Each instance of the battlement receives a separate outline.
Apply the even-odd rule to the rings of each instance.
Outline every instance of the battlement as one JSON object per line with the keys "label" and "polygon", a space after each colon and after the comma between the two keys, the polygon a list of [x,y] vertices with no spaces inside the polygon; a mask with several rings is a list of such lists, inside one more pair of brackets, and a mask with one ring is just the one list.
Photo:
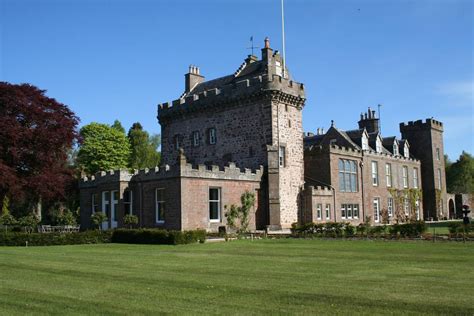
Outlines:
{"label": "battlement", "polygon": [[286,94],[290,97],[289,101],[294,103],[299,106],[303,106],[305,100],[304,85],[277,75],[267,76],[269,75],[260,75],[255,77],[244,79],[225,85],[220,88],[215,88],[203,91],[197,94],[192,94],[184,98],[180,98],[170,102],[162,103],[158,105],[158,119],[172,116],[176,113],[188,112],[202,110],[215,106],[222,106],[236,101],[240,101],[243,97],[251,97],[259,93],[264,93],[270,91],[275,91]]}
{"label": "battlement", "polygon": [[333,194],[333,189],[327,186],[308,186],[306,189],[309,195],[316,196],[332,196]]}
{"label": "battlement", "polygon": [[412,162],[419,163],[419,160],[412,158],[406,158],[405,156],[401,155],[394,155],[390,153],[383,153],[385,152],[380,153],[373,150],[369,150],[371,151],[365,151],[369,156],[378,157],[390,158],[391,159],[402,161]]}
{"label": "battlement", "polygon": [[419,130],[436,129],[442,131],[443,131],[443,123],[432,118],[430,118],[423,121],[424,120],[410,121],[407,123],[400,123],[400,131],[404,131],[413,130],[411,131]]}
{"label": "battlement", "polygon": [[108,183],[141,181],[165,179],[179,177],[214,179],[229,180],[260,181],[264,171],[263,165],[258,169],[254,170],[246,168],[242,169],[238,168],[235,163],[231,163],[227,166],[223,168],[215,165],[210,166],[200,165],[194,165],[187,163],[182,163],[171,167],[167,165],[150,169],[145,169],[128,171],[124,169],[97,173],[95,175],[82,177],[80,181],[80,187],[86,187],[95,186]]}

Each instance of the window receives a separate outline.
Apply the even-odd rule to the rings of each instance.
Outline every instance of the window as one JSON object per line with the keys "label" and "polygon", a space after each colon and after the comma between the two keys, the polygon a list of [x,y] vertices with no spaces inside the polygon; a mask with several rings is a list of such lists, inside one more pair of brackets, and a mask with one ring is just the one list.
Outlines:
{"label": "window", "polygon": [[440,160],[440,149],[438,148],[436,148],[436,154],[437,160]]}
{"label": "window", "polygon": [[339,188],[341,192],[357,192],[357,165],[356,161],[351,160],[339,159],[338,168],[339,166]]}
{"label": "window", "polygon": [[393,147],[393,155],[395,155],[395,156],[399,155],[399,151],[398,146],[396,142],[394,142]]}
{"label": "window", "polygon": [[364,134],[363,133],[361,144],[362,142],[362,150],[367,150],[369,149],[368,140],[367,136]]}
{"label": "window", "polygon": [[288,120],[288,127],[292,128],[291,127],[291,120]]}
{"label": "window", "polygon": [[214,128],[210,128],[208,132],[208,138],[209,144],[213,145],[216,144],[217,139],[216,136],[216,129]]}
{"label": "window", "polygon": [[441,189],[442,185],[441,170],[442,169],[437,169],[438,177],[438,189],[442,190]]}
{"label": "window", "polygon": [[155,217],[156,223],[164,223],[165,219],[165,189],[163,188],[157,188],[155,192]]}
{"label": "window", "polygon": [[418,200],[417,199],[415,203],[416,211],[416,216],[417,220],[420,220],[420,201]]}
{"label": "window", "polygon": [[376,151],[377,153],[381,153],[382,151],[382,143],[379,137],[377,137],[376,142]]}
{"label": "window", "polygon": [[320,220],[321,220],[322,216],[322,204],[317,204],[317,219]]}
{"label": "window", "polygon": [[109,191],[105,191],[103,192],[102,193],[102,212],[105,213],[106,216],[109,216],[110,212],[110,193]]}
{"label": "window", "polygon": [[285,167],[285,147],[281,146],[279,148],[279,166],[281,167]]}
{"label": "window", "polygon": [[379,198],[374,198],[373,201],[374,220],[377,224],[380,220],[380,202]]}
{"label": "window", "polygon": [[410,209],[409,204],[409,200],[406,196],[403,200],[404,210],[406,216],[409,216],[409,211]]}
{"label": "window", "polygon": [[117,212],[119,199],[119,195],[118,191],[115,190],[111,192],[112,201],[111,206],[111,220],[113,223],[117,221]]}
{"label": "window", "polygon": [[372,179],[373,186],[378,186],[378,163],[376,161],[372,161],[371,163]]}
{"label": "window", "polygon": [[[341,218],[344,219],[355,219],[359,218],[359,205],[357,204],[342,204],[341,207]],[[330,206],[328,203],[327,207],[327,211],[328,211]]]}
{"label": "window", "polygon": [[391,164],[388,164],[387,162],[386,167],[386,183],[387,187],[392,187],[392,179]]}
{"label": "window", "polygon": [[96,213],[98,210],[98,198],[97,193],[93,193],[91,196],[91,210],[92,214]]}
{"label": "window", "polygon": [[128,189],[124,191],[123,196],[124,211],[124,215],[128,214],[132,215],[133,213],[132,209],[133,207],[133,198],[132,191]]}
{"label": "window", "polygon": [[182,143],[181,140],[181,136],[179,135],[175,135],[174,138],[174,145],[176,150],[177,148],[177,150],[181,148]]}
{"label": "window", "polygon": [[419,169],[415,168],[413,170],[413,186],[414,188],[418,188],[418,170]]}
{"label": "window", "polygon": [[410,157],[408,144],[405,142],[404,149],[404,156],[405,158],[409,158]]}
{"label": "window", "polygon": [[388,214],[389,218],[393,217],[393,198],[388,198]]}
{"label": "window", "polygon": [[403,166],[402,169],[403,182],[403,186],[404,188],[408,188],[408,170],[407,166]]}
{"label": "window", "polygon": [[359,218],[359,209],[357,204],[356,204],[354,205],[353,206],[353,216],[355,219]]}
{"label": "window", "polygon": [[330,212],[331,206],[330,204],[326,204],[325,210],[326,220],[330,220]]}
{"label": "window", "polygon": [[220,221],[221,203],[221,189],[219,188],[209,188],[209,215],[210,221],[212,221],[216,222]]}
{"label": "window", "polygon": [[200,145],[200,136],[198,131],[194,131],[192,135],[193,135],[193,146],[196,147]]}
{"label": "window", "polygon": [[352,219],[353,215],[352,210],[352,206],[353,205],[349,204],[347,205],[346,206],[346,214],[348,219]]}

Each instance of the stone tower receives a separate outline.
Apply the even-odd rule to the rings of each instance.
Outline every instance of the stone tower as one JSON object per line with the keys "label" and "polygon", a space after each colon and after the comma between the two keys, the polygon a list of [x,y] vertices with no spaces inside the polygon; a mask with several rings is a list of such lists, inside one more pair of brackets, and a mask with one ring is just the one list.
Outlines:
{"label": "stone tower", "polygon": [[400,131],[403,139],[409,140],[410,148],[410,154],[421,161],[421,173],[423,192],[423,210],[425,219],[445,217],[449,213],[445,206],[446,198],[446,184],[444,155],[443,136],[443,124],[433,119],[426,119],[426,121],[419,120],[414,122],[410,121],[408,124],[400,123]]}
{"label": "stone tower", "polygon": [[268,38],[266,38],[261,60],[251,54],[233,74],[212,80],[205,81],[198,68],[193,66],[185,77],[185,91],[180,98],[170,103],[163,103],[158,106],[158,117],[162,131],[162,162],[170,165],[175,164],[179,151],[183,150],[188,161],[195,164],[216,164],[224,167],[233,161],[238,167],[256,169],[261,165],[265,167],[265,175],[259,194],[259,210],[257,220],[257,227],[286,228],[298,220],[299,208],[299,196],[304,183],[302,111],[305,101],[304,85],[292,80],[287,69],[283,69],[283,62],[279,53],[272,51]]}

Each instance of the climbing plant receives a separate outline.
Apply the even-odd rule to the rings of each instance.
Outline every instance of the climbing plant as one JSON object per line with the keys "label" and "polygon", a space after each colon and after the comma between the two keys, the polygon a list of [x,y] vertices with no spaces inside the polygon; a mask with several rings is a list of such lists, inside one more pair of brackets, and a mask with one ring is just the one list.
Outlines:
{"label": "climbing plant", "polygon": [[248,232],[248,228],[250,223],[250,212],[253,207],[255,203],[255,194],[247,191],[241,195],[241,206],[239,207],[233,204],[228,207],[226,205],[225,208],[229,210],[225,214],[227,221],[227,225],[232,228],[236,229],[238,234],[242,234]]}

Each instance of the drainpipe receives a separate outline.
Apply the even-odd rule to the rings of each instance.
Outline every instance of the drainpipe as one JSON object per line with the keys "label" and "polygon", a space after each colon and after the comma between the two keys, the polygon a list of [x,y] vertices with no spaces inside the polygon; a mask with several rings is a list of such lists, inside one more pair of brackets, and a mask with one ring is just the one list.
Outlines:
{"label": "drainpipe", "polygon": [[363,222],[365,222],[365,207],[364,190],[364,179],[363,168],[364,164],[362,160],[359,165],[360,167],[361,180],[360,187],[361,185],[362,201],[362,206],[361,204],[362,218]]}

